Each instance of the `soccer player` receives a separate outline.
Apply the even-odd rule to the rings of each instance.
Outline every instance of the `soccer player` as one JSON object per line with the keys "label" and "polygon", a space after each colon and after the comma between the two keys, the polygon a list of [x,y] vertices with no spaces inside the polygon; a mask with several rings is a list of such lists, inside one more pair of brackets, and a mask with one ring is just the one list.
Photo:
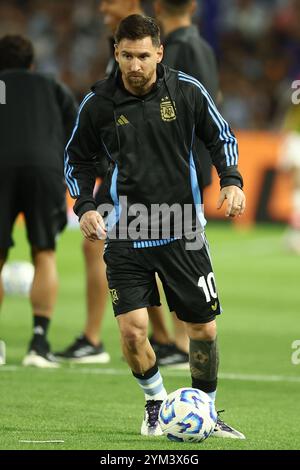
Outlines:
{"label": "soccer player", "polygon": [[299,255],[300,253],[300,156],[299,152],[300,146],[300,106],[292,105],[288,110],[284,123],[283,130],[285,134],[282,145],[280,149],[280,169],[285,172],[289,173],[292,181],[292,211],[287,232],[285,233],[284,242],[287,249]]}
{"label": "soccer player", "polygon": [[[80,227],[85,237],[92,241],[106,237],[105,261],[107,266],[107,276],[114,310],[120,331],[123,354],[138,384],[144,392],[146,403],[141,435],[161,435],[158,419],[159,408],[167,394],[156,362],[156,358],[147,336],[148,318],[147,307],[160,304],[155,274],[159,273],[170,309],[185,323],[190,341],[190,363],[192,386],[207,393],[215,401],[217,382],[218,360],[216,317],[221,311],[207,244],[204,233],[205,220],[201,202],[202,193],[198,177],[201,171],[198,160],[194,155],[194,136],[201,138],[209,149],[220,179],[221,188],[218,207],[226,204],[226,215],[236,217],[244,213],[245,201],[242,178],[237,168],[238,153],[236,140],[228,124],[219,113],[207,91],[195,78],[161,64],[163,53],[158,26],[154,19],[133,14],[121,22],[116,33],[116,57],[120,69],[115,77],[98,82],[81,104],[76,128],[66,150],[65,171],[71,196],[76,199],[74,209],[80,219]],[[106,222],[97,210],[92,193],[94,182],[93,164],[97,154],[103,147],[111,161],[107,186],[107,196],[112,204],[100,208]],[[214,436],[240,438],[245,436],[218,419]]]}
{"label": "soccer player", "polygon": [[[0,196],[1,200],[0,221],[0,273],[7,258],[9,249],[13,244],[12,235],[13,225],[19,213],[24,214],[35,274],[30,294],[33,316],[33,335],[29,345],[28,353],[22,362],[25,366],[48,367],[57,367],[58,363],[50,351],[47,334],[57,295],[57,275],[55,255],[56,237],[66,225],[65,188],[63,173],[63,156],[64,148],[71,133],[76,118],[77,108],[74,98],[68,90],[54,80],[33,71],[34,51],[30,41],[18,35],[9,35],[0,39],[0,79],[6,85],[6,104],[0,106],[0,139],[1,143],[0,162]],[[0,279],[0,305],[3,298],[3,287]]]}
{"label": "soccer player", "polygon": [[[58,357],[76,363],[107,363],[110,359],[102,341],[102,325],[104,317],[108,290],[103,257],[104,241],[99,240],[93,244],[86,238],[83,243],[83,249],[86,273],[86,290],[87,312],[84,332],[70,345],[65,350],[54,353]],[[114,77],[117,69],[117,63],[114,56],[114,40],[113,36],[121,20],[132,14],[142,14],[140,0],[101,0],[99,7],[104,22],[111,34],[110,40],[111,56],[107,66],[106,77]],[[182,356],[186,362],[188,355],[174,350],[161,307],[148,307],[155,339],[160,343],[155,342],[163,361],[166,355],[169,359],[182,361]],[[107,171],[106,160],[102,158],[97,167],[97,176],[103,180]],[[97,206],[101,203],[101,184],[95,195],[95,199]]]}
{"label": "soccer player", "polygon": [[[194,77],[202,83],[216,102],[219,94],[219,82],[217,66],[215,56],[212,48],[200,35],[197,26],[192,24],[192,19],[197,7],[196,0],[156,0],[154,3],[155,15],[161,26],[164,34],[164,52],[163,63],[174,69],[184,72]],[[162,357],[159,362],[160,364],[169,365],[188,362],[188,337],[181,321],[180,321],[173,312],[173,320],[176,346],[169,346],[169,352]],[[201,158],[201,170],[202,184],[203,188],[207,187],[211,182],[211,161],[209,153],[202,142],[196,138],[196,152]],[[166,347],[156,342],[156,348],[160,351],[166,350]]]}

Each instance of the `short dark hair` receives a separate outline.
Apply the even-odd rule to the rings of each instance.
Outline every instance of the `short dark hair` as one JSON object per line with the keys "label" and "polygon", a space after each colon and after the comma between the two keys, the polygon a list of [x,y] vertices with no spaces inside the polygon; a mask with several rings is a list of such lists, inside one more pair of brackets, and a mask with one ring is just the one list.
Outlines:
{"label": "short dark hair", "polygon": [[6,35],[0,39],[0,71],[16,68],[28,69],[33,62],[34,58],[34,51],[33,46],[30,40],[20,35]]}
{"label": "short dark hair", "polygon": [[115,40],[118,45],[122,39],[136,40],[140,40],[146,37],[150,36],[152,40],[153,46],[159,47],[161,43],[160,38],[160,29],[158,25],[155,20],[151,17],[135,14],[134,14],[127,17],[121,21],[119,25],[115,34]]}
{"label": "short dark hair", "polygon": [[191,5],[193,1],[194,0],[161,0],[161,2],[164,7],[168,12],[168,13],[176,15],[177,14],[184,13],[187,7]]}

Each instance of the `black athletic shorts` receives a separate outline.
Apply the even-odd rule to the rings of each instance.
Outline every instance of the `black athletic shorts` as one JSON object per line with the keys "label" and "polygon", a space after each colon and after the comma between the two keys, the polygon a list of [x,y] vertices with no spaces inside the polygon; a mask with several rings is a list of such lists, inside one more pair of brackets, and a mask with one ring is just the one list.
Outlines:
{"label": "black athletic shorts", "polygon": [[31,245],[40,249],[55,249],[55,243],[56,237],[63,229],[66,225],[67,221],[66,210],[66,200],[65,196],[66,192],[63,176],[53,170],[37,167],[1,167],[0,172],[0,249],[6,250],[13,245],[12,232],[14,223],[19,213],[24,213],[28,240]]}
{"label": "black athletic shorts", "polygon": [[186,243],[184,239],[177,240],[162,246],[156,246],[145,248],[134,248],[118,242],[107,243],[103,257],[107,266],[107,277],[115,315],[121,314],[145,307],[160,305],[160,298],[156,280],[156,272],[162,283],[170,311],[175,311],[178,318],[186,322],[197,323],[207,323],[215,319],[215,316],[221,313],[207,242],[203,234],[203,244],[201,249],[190,251],[186,249]]}

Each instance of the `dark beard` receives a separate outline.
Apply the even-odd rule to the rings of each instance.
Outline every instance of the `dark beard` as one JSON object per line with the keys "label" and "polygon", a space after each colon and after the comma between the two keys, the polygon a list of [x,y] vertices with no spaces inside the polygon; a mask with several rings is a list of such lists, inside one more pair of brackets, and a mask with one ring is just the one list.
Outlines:
{"label": "dark beard", "polygon": [[133,89],[135,89],[138,94],[142,94],[145,89],[147,88],[147,84],[148,84],[151,78],[152,77],[140,77],[136,78],[128,76],[127,79],[130,85]]}

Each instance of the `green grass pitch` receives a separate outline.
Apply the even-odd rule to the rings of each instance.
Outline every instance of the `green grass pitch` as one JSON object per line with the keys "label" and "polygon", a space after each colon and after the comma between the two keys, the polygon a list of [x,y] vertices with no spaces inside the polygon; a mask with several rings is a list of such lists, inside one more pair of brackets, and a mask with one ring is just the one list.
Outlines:
{"label": "green grass pitch", "polygon": [[[300,393],[300,365],[292,365],[292,341],[300,339],[299,316],[300,312],[299,257],[284,252],[281,243],[283,228],[264,226],[247,231],[236,231],[228,225],[210,223],[207,232],[210,242],[216,276],[224,313],[218,320],[218,324],[221,358],[217,408],[227,410],[223,419],[243,432],[247,437],[246,441],[227,440],[210,438],[201,444],[187,444],[171,443],[165,438],[146,438],[139,435],[144,403],[142,394],[121,357],[117,328],[110,304],[107,308],[103,333],[104,344],[113,359],[106,366],[65,366],[58,370],[24,369],[20,364],[27,347],[31,331],[31,313],[27,299],[7,297],[2,307],[0,319],[0,336],[7,344],[7,365],[0,368],[0,449],[35,449],[164,450],[250,449],[300,449],[299,431],[300,427],[299,399]],[[59,298],[50,332],[50,341],[54,350],[65,347],[82,330],[85,310],[84,277],[80,232],[68,229],[58,242],[58,264],[60,276]],[[161,368],[168,392],[184,386],[190,386],[189,371]],[[11,252],[10,260],[28,259],[28,250],[23,229],[18,227],[15,232],[16,247]],[[21,443],[22,440],[61,440],[65,442],[43,444]]]}

